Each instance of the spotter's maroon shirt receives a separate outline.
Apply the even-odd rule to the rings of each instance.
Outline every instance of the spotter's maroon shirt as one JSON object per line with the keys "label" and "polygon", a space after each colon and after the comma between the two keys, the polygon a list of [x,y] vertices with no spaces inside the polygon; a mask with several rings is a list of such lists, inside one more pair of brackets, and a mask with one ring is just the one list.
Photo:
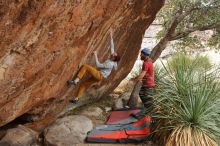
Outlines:
{"label": "spotter's maroon shirt", "polygon": [[144,62],[142,67],[142,71],[146,71],[146,73],[144,77],[143,78],[142,83],[143,81],[143,86],[147,88],[150,88],[155,86],[154,79],[154,68],[153,64],[151,60],[148,60]]}

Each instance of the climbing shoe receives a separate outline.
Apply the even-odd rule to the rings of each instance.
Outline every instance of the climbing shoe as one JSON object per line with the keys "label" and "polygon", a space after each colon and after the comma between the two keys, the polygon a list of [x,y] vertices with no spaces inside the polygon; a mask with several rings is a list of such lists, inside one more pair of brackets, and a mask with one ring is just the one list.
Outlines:
{"label": "climbing shoe", "polygon": [[69,80],[68,79],[67,84],[70,85],[74,84],[74,81],[73,80]]}
{"label": "climbing shoe", "polygon": [[74,99],[69,100],[69,102],[74,104],[78,103],[79,99],[78,98],[74,98]]}
{"label": "climbing shoe", "polygon": [[76,80],[68,80],[67,83],[69,85],[73,85],[71,84],[77,85],[79,83],[80,79],[78,78],[74,79]]}

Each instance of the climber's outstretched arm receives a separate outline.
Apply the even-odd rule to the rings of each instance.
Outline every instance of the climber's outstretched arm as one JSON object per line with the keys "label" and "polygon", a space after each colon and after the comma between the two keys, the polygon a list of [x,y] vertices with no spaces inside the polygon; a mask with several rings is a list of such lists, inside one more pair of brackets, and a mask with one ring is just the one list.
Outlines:
{"label": "climber's outstretched arm", "polygon": [[116,51],[114,50],[115,48],[113,38],[113,32],[111,27],[110,30],[110,40],[111,38],[110,43],[111,54],[112,54]]}

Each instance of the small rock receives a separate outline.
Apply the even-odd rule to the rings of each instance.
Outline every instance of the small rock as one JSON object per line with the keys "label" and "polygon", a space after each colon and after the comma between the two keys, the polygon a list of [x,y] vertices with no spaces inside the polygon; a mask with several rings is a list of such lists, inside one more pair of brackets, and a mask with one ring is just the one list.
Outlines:
{"label": "small rock", "polygon": [[76,116],[71,116],[65,117],[61,119],[58,119],[54,124],[47,128],[44,132],[45,141],[45,145],[50,146],[71,146],[76,144],[83,143],[88,131],[92,130],[93,126],[92,121],[86,117],[85,116],[75,115]]}
{"label": "small rock", "polygon": [[115,110],[123,108],[123,102],[121,98],[119,98],[114,101],[113,109]]}
{"label": "small rock", "polygon": [[0,142],[0,146],[30,146],[36,143],[38,138],[38,133],[24,126],[20,125],[17,128],[9,129],[6,134],[2,139]]}
{"label": "small rock", "polygon": [[129,101],[130,95],[132,93],[126,92],[122,94],[116,99],[115,100],[113,107],[114,110],[123,108],[123,107],[127,105],[128,99]]}
{"label": "small rock", "polygon": [[110,107],[105,107],[105,112],[108,112],[112,110],[112,108]]}
{"label": "small rock", "polygon": [[122,94],[118,97],[120,98],[124,100],[124,101],[128,101],[130,97],[131,93],[130,92],[126,92]]}
{"label": "small rock", "polygon": [[98,117],[102,114],[103,110],[101,108],[97,107],[90,107],[88,108],[83,110],[80,114],[87,116]]}

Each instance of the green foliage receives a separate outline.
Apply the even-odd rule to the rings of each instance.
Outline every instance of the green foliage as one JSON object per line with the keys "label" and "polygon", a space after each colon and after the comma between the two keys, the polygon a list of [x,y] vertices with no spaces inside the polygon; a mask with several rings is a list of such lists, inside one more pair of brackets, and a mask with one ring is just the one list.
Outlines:
{"label": "green foliage", "polygon": [[[164,22],[164,26],[162,30],[157,34],[157,37],[160,38],[164,36],[166,31],[170,26],[177,13],[183,13],[190,9],[190,13],[181,21],[175,29],[175,34],[181,33],[184,32],[189,29],[194,28],[202,28],[205,26],[212,25],[216,25],[216,29],[211,29],[215,32],[214,33],[209,39],[210,39],[209,43],[207,45],[213,46],[217,48],[219,46],[220,42],[219,36],[220,36],[219,29],[220,31],[220,0],[168,0],[165,5],[161,10],[159,14],[158,13],[158,18]],[[194,35],[193,36],[192,34],[180,39],[179,38],[179,42],[176,47],[179,48],[190,47],[190,49],[198,48],[202,47],[201,41]]]}
{"label": "green foliage", "polygon": [[208,45],[211,46],[215,46],[216,48],[220,48],[220,42],[219,44],[220,40],[220,27],[218,31],[217,29],[214,34],[213,33],[212,38],[210,38]]}
{"label": "green foliage", "polygon": [[206,56],[201,56],[197,55],[196,57],[187,56],[186,54],[182,53],[175,53],[173,57],[168,60],[168,65],[172,71],[177,72],[177,70],[181,69],[182,70],[186,70],[191,67],[189,66],[192,65],[194,66],[194,70],[196,70],[196,71],[210,68],[212,66],[208,57]]}
{"label": "green foliage", "polygon": [[163,78],[165,74],[165,72],[163,68],[156,64],[154,68],[154,75],[155,73],[154,80],[156,85],[158,85],[161,78]]}
{"label": "green foliage", "polygon": [[[208,138],[211,144],[206,145],[215,145],[220,135],[220,81],[219,83],[220,72],[219,68],[215,68],[211,65],[206,57],[197,56],[194,58],[187,56],[183,54],[179,54],[170,60],[160,68],[160,72],[158,74],[158,70],[155,71],[158,84],[157,93],[155,97],[155,103],[156,109],[155,114],[155,118],[159,119],[157,125],[156,132],[157,134],[169,137],[170,133],[174,133],[169,139],[174,146],[173,141],[181,143],[186,146],[188,142],[194,145],[199,145],[198,143],[202,141],[206,143]],[[198,135],[204,135],[200,138],[198,138]],[[161,77],[161,72],[163,73]]]}
{"label": "green foliage", "polygon": [[190,50],[192,49],[196,50],[194,49],[199,49],[204,47],[205,46],[201,44],[201,42],[197,36],[189,36],[182,38],[172,46],[175,47],[179,49],[180,51],[185,52]]}

